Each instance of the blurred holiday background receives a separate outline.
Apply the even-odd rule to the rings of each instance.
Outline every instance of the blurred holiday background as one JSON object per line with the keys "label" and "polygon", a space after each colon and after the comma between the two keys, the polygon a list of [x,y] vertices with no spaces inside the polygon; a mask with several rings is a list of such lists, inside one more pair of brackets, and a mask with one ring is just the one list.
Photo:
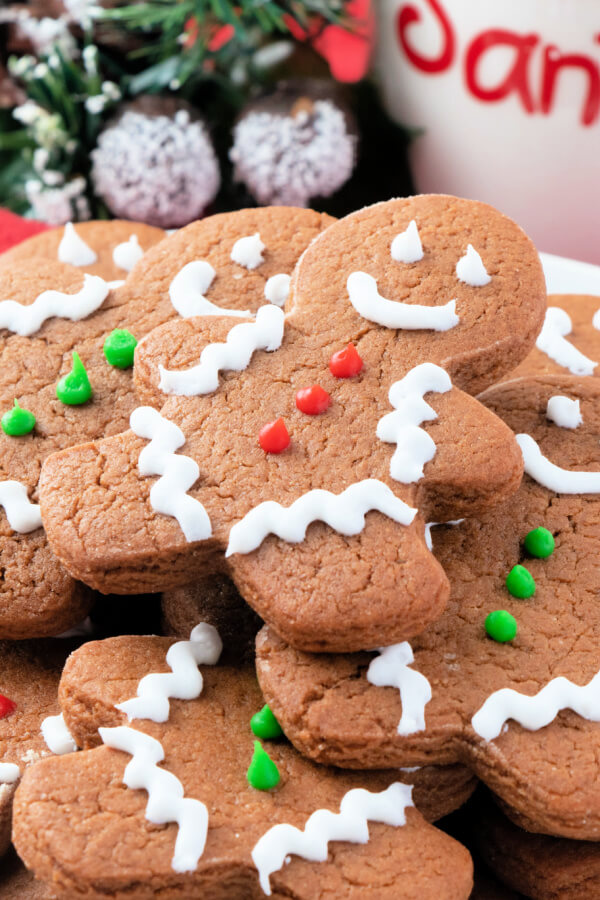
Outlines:
{"label": "blurred holiday background", "polygon": [[446,192],[488,201],[519,220],[542,249],[600,263],[600,44],[595,0],[327,0],[150,0],[128,4],[119,0],[5,0],[0,7],[0,205],[28,219],[25,223],[0,217],[0,243],[35,228],[38,221],[52,225],[89,218],[119,216],[174,229],[204,214],[255,204],[311,205],[340,216],[364,205],[417,190]]}

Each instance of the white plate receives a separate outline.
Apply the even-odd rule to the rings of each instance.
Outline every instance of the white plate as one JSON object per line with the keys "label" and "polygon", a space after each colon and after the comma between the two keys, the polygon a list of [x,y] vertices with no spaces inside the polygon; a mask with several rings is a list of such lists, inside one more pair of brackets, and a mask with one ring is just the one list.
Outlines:
{"label": "white plate", "polygon": [[544,253],[540,254],[546,279],[548,294],[583,294],[600,296],[600,266]]}

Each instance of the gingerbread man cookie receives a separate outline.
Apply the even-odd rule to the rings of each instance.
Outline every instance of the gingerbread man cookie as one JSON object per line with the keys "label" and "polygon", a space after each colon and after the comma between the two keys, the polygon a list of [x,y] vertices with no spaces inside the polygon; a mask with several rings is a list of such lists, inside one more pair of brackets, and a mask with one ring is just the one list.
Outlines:
{"label": "gingerbread man cookie", "polygon": [[269,628],[258,634],[257,670],[263,694],[290,740],[307,756],[325,763],[362,768],[460,762],[467,765],[503,800],[511,817],[531,830],[580,839],[600,840],[600,707],[597,700],[600,665],[599,561],[600,531],[600,386],[598,380],[547,376],[510,382],[487,391],[481,399],[514,430],[524,455],[526,477],[514,498],[470,521],[432,530],[433,546],[452,583],[452,595],[445,615],[412,641],[381,648],[377,653],[340,656],[310,655],[291,649]]}
{"label": "gingerbread man cookie", "polygon": [[133,412],[130,432],[56,455],[45,466],[40,488],[43,517],[53,549],[73,575],[99,590],[123,593],[171,588],[192,581],[199,572],[228,571],[247,602],[288,641],[303,649],[342,651],[370,648],[412,636],[441,613],[450,589],[442,570],[425,545],[423,521],[445,521],[494,504],[517,489],[522,469],[520,452],[510,431],[458,386],[475,391],[526,354],[541,323],[545,300],[543,276],[535,249],[516,225],[487,206],[452,198],[426,196],[378,204],[332,225],[304,252],[293,278],[287,317],[272,304],[236,324],[202,304],[202,316],[165,326],[149,335],[136,351],[135,376],[138,393],[146,405]]}
{"label": "gingerbread man cookie", "polygon": [[[177,898],[196,896],[258,898],[263,896],[309,898],[331,896],[361,899],[467,900],[472,884],[472,869],[468,851],[426,823],[413,805],[411,787],[389,772],[363,774],[328,771],[301,758],[285,740],[266,740],[255,749],[249,720],[263,702],[252,670],[214,667],[221,646],[217,633],[209,625],[196,626],[189,641],[175,643],[159,638],[117,638],[87,645],[69,659],[60,689],[63,712],[78,742],[90,748],[69,758],[43,760],[25,777],[16,795],[14,837],[18,852],[29,868],[61,896],[148,898],[150,890]],[[257,755],[264,763],[262,774],[253,767]]]}
{"label": "gingerbread man cookie", "polygon": [[0,856],[6,851],[10,843],[11,817],[14,794],[22,773],[32,762],[51,753],[63,753],[75,750],[76,746],[61,716],[58,698],[58,687],[64,663],[68,655],[78,644],[75,638],[15,643],[0,641]]}
{"label": "gingerbread man cookie", "polygon": [[[8,426],[0,434],[0,503],[5,510],[0,519],[0,561],[3,572],[0,615],[0,637],[16,639],[58,633],[83,618],[91,600],[49,550],[39,514],[36,489],[44,456],[75,443],[123,431],[135,406],[131,369],[135,342],[154,327],[187,312],[169,293],[169,280],[162,285],[156,281],[156,269],[163,269],[164,254],[175,271],[191,267],[219,264],[252,227],[272,243],[264,252],[265,266],[291,272],[297,257],[323,224],[323,217],[310,211],[289,212],[298,233],[290,247],[283,227],[288,211],[260,210],[228,214],[193,224],[153,248],[131,270],[123,286],[109,291],[109,283],[87,271],[87,265],[74,265],[48,259],[34,242],[49,238],[45,233],[27,243],[36,251],[27,263],[15,260],[0,266],[0,317],[3,364],[0,380],[0,411],[8,416]],[[255,309],[265,301],[266,272],[261,276],[229,260],[227,273],[224,265],[207,295],[216,309],[222,300],[222,282],[240,286],[228,303],[232,308],[242,302]],[[88,223],[96,248],[116,246],[123,235],[123,222]],[[61,380],[74,366],[75,396],[59,392]],[[150,237],[142,230],[139,242],[142,246]],[[137,234],[135,223],[126,223],[130,233]]]}
{"label": "gingerbread man cookie", "polygon": [[581,376],[600,375],[600,297],[577,295],[553,295],[548,297],[548,306],[543,327],[536,340],[536,345],[529,355],[511,375],[511,379],[518,376],[548,374],[571,374]]}

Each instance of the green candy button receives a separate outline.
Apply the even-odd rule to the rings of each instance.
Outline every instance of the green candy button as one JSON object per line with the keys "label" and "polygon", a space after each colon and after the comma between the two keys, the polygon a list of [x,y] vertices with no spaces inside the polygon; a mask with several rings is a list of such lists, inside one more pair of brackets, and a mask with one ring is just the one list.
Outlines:
{"label": "green candy button", "polygon": [[509,573],[506,579],[506,586],[509,592],[514,596],[520,599],[526,599],[532,596],[535,592],[536,587],[534,578],[524,566],[520,565],[515,565]]}
{"label": "green candy button", "polygon": [[17,400],[15,398],[13,409],[4,413],[0,421],[3,432],[10,436],[22,436],[31,432],[36,424],[36,419],[33,413],[20,407]]}
{"label": "green candy button", "polygon": [[127,330],[123,329],[116,329],[104,340],[103,350],[105,357],[110,365],[123,369],[132,367],[134,359],[134,350],[137,345],[137,341],[133,334]]}
{"label": "green candy button", "polygon": [[73,352],[73,369],[59,381],[56,390],[56,395],[59,400],[66,405],[80,405],[85,403],[91,399],[93,391],[85,368],[77,352]]}
{"label": "green candy button", "polygon": [[269,740],[281,737],[283,733],[282,729],[273,713],[268,705],[264,705],[262,709],[251,718],[250,725],[252,731],[256,736],[265,740]]}
{"label": "green candy button", "polygon": [[524,542],[525,549],[531,556],[539,558],[547,558],[552,554],[555,548],[555,540],[551,532],[547,529],[543,527],[539,527],[530,531],[526,536]]}
{"label": "green candy button", "polygon": [[490,613],[485,620],[485,629],[488,635],[496,641],[501,642],[513,641],[517,633],[517,623],[514,617],[508,612],[504,610],[497,610]]}
{"label": "green candy button", "polygon": [[258,790],[266,791],[278,786],[280,779],[280,775],[276,765],[266,752],[262,747],[259,741],[254,741],[254,751],[251,763],[247,771],[247,779],[250,786]]}

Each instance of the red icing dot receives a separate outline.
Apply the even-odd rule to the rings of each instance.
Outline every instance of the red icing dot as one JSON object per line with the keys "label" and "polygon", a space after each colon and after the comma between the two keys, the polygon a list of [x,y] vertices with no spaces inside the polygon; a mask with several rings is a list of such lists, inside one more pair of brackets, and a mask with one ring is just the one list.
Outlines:
{"label": "red icing dot", "polygon": [[16,703],[5,696],[0,694],[0,719],[8,716],[15,711],[16,707]]}
{"label": "red icing dot", "polygon": [[280,453],[286,449],[290,444],[290,437],[282,417],[275,421],[267,424],[259,431],[259,444],[264,451],[270,453]]}
{"label": "red icing dot", "polygon": [[310,387],[302,389],[297,392],[295,400],[297,408],[302,412],[309,415],[317,415],[326,411],[331,402],[329,393],[317,384]]}
{"label": "red icing dot", "polygon": [[363,362],[354,344],[349,343],[346,348],[333,354],[330,360],[329,365],[330,370],[333,375],[338,378],[346,378],[351,377],[357,374],[362,370]]}

